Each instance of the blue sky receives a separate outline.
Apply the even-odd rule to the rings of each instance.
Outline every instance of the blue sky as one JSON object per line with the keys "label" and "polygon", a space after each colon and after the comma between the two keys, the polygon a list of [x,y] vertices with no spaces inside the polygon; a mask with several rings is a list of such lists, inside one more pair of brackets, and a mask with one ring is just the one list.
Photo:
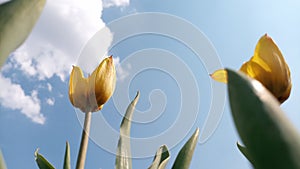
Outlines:
{"label": "blue sky", "polygon": [[[235,0],[223,1],[175,1],[167,0],[163,1],[153,0],[108,0],[102,1],[92,0],[84,2],[68,0],[53,0],[48,2],[36,26],[27,40],[16,52],[12,53],[8,60],[1,70],[0,81],[3,89],[0,93],[0,146],[7,164],[8,168],[37,168],[33,155],[36,148],[40,148],[40,152],[57,168],[61,168],[66,140],[70,141],[72,166],[74,167],[80,142],[81,130],[80,120],[82,113],[72,107],[68,98],[68,82],[72,64],[79,64],[81,50],[91,37],[100,29],[122,16],[147,12],[157,12],[169,14],[179,17],[194,25],[198,29],[208,38],[215,48],[223,65],[230,68],[237,69],[252,56],[256,44],[259,38],[266,33],[273,38],[281,50],[291,70],[293,86],[290,98],[281,106],[296,127],[300,129],[299,116],[297,104],[300,100],[299,92],[300,72],[298,64],[300,53],[299,43],[300,35],[299,31],[300,25],[299,20],[300,2],[295,0],[282,2],[266,1],[261,2],[257,0],[244,2]],[[195,80],[199,95],[197,118],[191,122],[192,129],[180,138],[180,143],[172,146],[165,142],[171,150],[169,169],[180,148],[197,126],[202,129],[209,110],[212,97],[212,91],[210,87],[213,82],[208,76],[209,72],[198,57],[181,43],[171,38],[153,34],[147,34],[130,37],[110,48],[114,35],[112,31],[100,44],[102,50],[114,55],[118,76],[117,86],[125,85],[126,80],[137,65],[123,63],[135,53],[142,52],[146,49],[159,49],[173,53],[188,67]],[[162,135],[179,120],[182,91],[180,82],[172,73],[162,71],[158,69],[148,69],[140,72],[131,79],[127,94],[132,100],[137,90],[141,91],[141,97],[137,107],[137,120],[144,117],[151,108],[157,109],[160,114],[156,119],[150,122],[134,122],[132,126],[132,137],[147,140],[152,137]],[[190,168],[251,168],[247,161],[236,148],[236,143],[239,139],[231,117],[228,101],[226,101],[223,116],[214,133],[206,142],[197,145]],[[86,168],[114,168],[115,156],[111,151],[104,148],[108,144],[116,145],[116,140],[106,141],[101,136],[111,134],[102,128],[101,124],[108,124],[114,132],[118,134],[118,128],[125,110],[119,110],[118,106],[129,103],[128,96],[121,104],[117,98],[125,98],[116,91],[113,98],[106,104],[101,112],[93,114],[92,136],[87,155]],[[133,168],[147,168],[152,161],[152,157],[134,159]],[[90,72],[100,61],[100,57],[86,59],[90,65],[86,73]],[[124,25],[124,30],[139,27],[139,22],[135,25]],[[133,145],[133,149],[141,151],[147,147]],[[151,154],[155,155],[156,147]],[[161,62],[153,60],[153,64]],[[159,105],[162,101],[166,105]],[[170,60],[170,66],[174,61]],[[102,120],[100,125],[98,119]]]}

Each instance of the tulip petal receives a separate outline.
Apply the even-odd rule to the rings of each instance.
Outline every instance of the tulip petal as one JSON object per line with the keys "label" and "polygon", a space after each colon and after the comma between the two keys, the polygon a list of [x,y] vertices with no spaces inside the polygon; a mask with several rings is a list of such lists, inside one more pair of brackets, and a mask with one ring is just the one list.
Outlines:
{"label": "tulip petal", "polygon": [[88,89],[86,90],[88,91],[87,94],[87,100],[90,111],[94,112],[97,111],[98,111],[98,106],[96,98],[95,87],[95,83],[96,73],[93,73],[96,71],[94,71],[91,76],[88,77],[87,80]]}
{"label": "tulip petal", "polygon": [[93,73],[92,76],[95,76],[95,93],[98,106],[98,109],[101,109],[103,105],[112,95],[114,91],[116,82],[116,74],[115,67],[113,63],[113,59],[111,55],[110,57],[104,59],[101,63]]}
{"label": "tulip petal", "polygon": [[74,65],[70,76],[69,89],[69,98],[73,106],[74,106],[81,109],[84,112],[86,112],[87,98],[86,100],[87,94],[88,82],[86,78],[84,78],[82,70],[81,71],[80,67],[75,66]]}
{"label": "tulip petal", "polygon": [[247,62],[243,64],[240,70],[245,73],[249,76],[261,82],[281,103],[285,101],[289,96],[291,88],[290,70],[284,59],[282,54],[278,47],[270,37],[266,34],[261,37],[257,44],[255,49],[254,56]]}
{"label": "tulip petal", "polygon": [[219,82],[226,83],[227,83],[227,71],[224,69],[221,69],[217,70],[213,73],[209,75],[213,78],[211,79],[213,79]]}
{"label": "tulip petal", "polygon": [[264,86],[268,88],[268,86],[271,87],[270,84],[269,84],[263,82],[267,82],[266,79],[267,76],[272,76],[272,73],[267,71],[259,63],[251,61],[244,63],[240,69],[243,73],[245,73],[249,76],[259,81],[264,84]]}

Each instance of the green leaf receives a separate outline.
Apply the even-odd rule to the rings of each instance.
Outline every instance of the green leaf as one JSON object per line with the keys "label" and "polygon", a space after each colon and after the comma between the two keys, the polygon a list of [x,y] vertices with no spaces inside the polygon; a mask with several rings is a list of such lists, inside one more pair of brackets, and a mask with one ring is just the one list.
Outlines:
{"label": "green leaf", "polygon": [[118,144],[118,148],[116,158],[115,168],[118,169],[131,169],[132,167],[130,141],[130,134],[131,122],[131,118],[133,114],[137,101],[138,103],[139,96],[139,92],[137,92],[137,94],[133,101],[131,102],[126,111],[126,113],[121,123],[120,130],[120,136]]}
{"label": "green leaf", "polygon": [[0,169],[7,169],[4,158],[3,157],[1,149],[0,151]]}
{"label": "green leaf", "polygon": [[241,145],[237,142],[237,146],[240,151],[248,160],[248,161],[252,163],[252,165],[254,165],[253,160],[246,147],[245,147]]}
{"label": "green leaf", "polygon": [[3,65],[10,53],[19,47],[26,39],[30,33],[41,13],[45,4],[46,0],[14,0],[7,2],[0,5],[0,67]]}
{"label": "green leaf", "polygon": [[38,153],[38,149],[39,150],[38,148],[35,152],[35,159],[39,168],[40,169],[55,169],[42,155]]}
{"label": "green leaf", "polygon": [[227,70],[228,74],[228,87],[231,110],[235,125],[241,138],[247,149],[247,151],[252,158],[255,168],[260,169],[272,168],[273,169],[281,169],[285,168],[292,169],[300,169],[300,136],[295,127],[291,123],[285,115],[285,113],[281,110],[279,102],[273,96],[270,92],[257,81],[248,77],[240,72],[236,72],[231,70]]}
{"label": "green leaf", "polygon": [[165,169],[166,166],[170,158],[170,155],[168,149],[166,145],[162,145],[157,151],[155,156],[151,165],[148,169]]}
{"label": "green leaf", "polygon": [[64,164],[63,168],[66,169],[71,169],[70,158],[70,149],[69,144],[70,143],[66,142],[66,147],[64,160]]}
{"label": "green leaf", "polygon": [[197,144],[199,133],[199,128],[197,128],[193,135],[192,135],[182,148],[177,156],[175,161],[172,167],[172,169],[188,169],[190,165],[190,163],[192,159],[195,148]]}

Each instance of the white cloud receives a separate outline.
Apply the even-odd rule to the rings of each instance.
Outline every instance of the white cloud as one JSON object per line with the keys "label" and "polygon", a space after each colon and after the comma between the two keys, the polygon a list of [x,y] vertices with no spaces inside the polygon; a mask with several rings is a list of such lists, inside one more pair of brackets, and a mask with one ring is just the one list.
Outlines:
{"label": "white cloud", "polygon": [[0,68],[1,73],[2,72],[6,72],[10,70],[12,67],[13,69],[13,64],[10,62],[8,62]]}
{"label": "white cloud", "polygon": [[18,68],[27,75],[32,76],[36,75],[37,73],[37,72],[34,67],[32,58],[24,48],[23,46],[22,48],[14,53],[11,59],[12,63],[13,65],[14,63],[14,68]]}
{"label": "white cloud", "polygon": [[103,0],[103,7],[105,8],[114,7],[112,6],[121,7],[128,6],[130,2],[130,0]]}
{"label": "white cloud", "polygon": [[[45,118],[41,111],[40,101],[38,97],[38,91],[33,91],[30,95],[26,95],[21,85],[12,82],[11,77],[3,77],[2,72],[8,72],[12,69],[19,70],[28,77],[34,77],[40,80],[48,79],[57,75],[63,82],[69,74],[73,64],[77,64],[81,67],[82,60],[86,60],[83,70],[93,69],[102,59],[99,55],[96,57],[89,55],[83,55],[78,59],[81,51],[90,38],[100,29],[104,30],[105,34],[97,37],[92,50],[100,48],[106,52],[111,43],[113,36],[109,29],[104,29],[105,25],[101,18],[103,7],[116,6],[120,7],[129,5],[129,0],[104,0],[104,2],[97,0],[82,1],[80,0],[52,0],[47,2],[42,14],[30,35],[26,41],[17,51],[13,53],[6,65],[4,65],[0,76],[0,82],[2,89],[0,95],[1,105],[14,110],[18,110],[36,123],[45,124]],[[118,79],[122,80],[128,76],[128,71],[121,67],[119,63],[119,58],[116,58],[116,64],[118,75]],[[55,102],[54,98],[47,98],[46,103],[52,106]],[[52,86],[47,84],[48,91],[51,92]]]}
{"label": "white cloud", "polygon": [[131,65],[127,65],[125,68],[124,65],[121,65],[120,60],[119,56],[118,58],[117,56],[115,59],[114,57],[114,62],[116,69],[117,76],[117,80],[122,81],[127,77],[129,76],[129,72],[131,68]]}
{"label": "white cloud", "polygon": [[49,83],[47,83],[47,88],[50,93],[52,90],[52,85]]}
{"label": "white cloud", "polygon": [[[52,0],[47,2],[42,14],[31,34],[24,45],[13,54],[12,61],[17,66],[13,66],[19,69],[28,76],[33,77],[38,77],[38,79],[42,80],[50,78],[56,75],[63,81],[69,73],[73,64],[76,64],[76,61],[82,49],[89,39],[99,30],[105,27],[105,25],[101,18],[103,8],[102,5],[102,1],[96,0],[83,1],[79,0]],[[101,46],[102,50],[107,50],[110,44],[113,35],[109,34],[108,42]],[[84,59],[89,60],[89,57]]]}
{"label": "white cloud", "polygon": [[[33,77],[42,80],[51,78],[54,76],[58,76],[63,82],[69,74],[73,64],[76,64],[79,55],[82,49],[89,39],[99,30],[105,27],[105,25],[101,18],[103,7],[101,0],[91,0],[87,1],[75,0],[49,0],[47,3],[38,21],[30,35],[24,44],[17,51],[13,53],[9,60],[2,70],[2,72],[7,72],[12,69],[19,70],[28,77]],[[2,89],[0,94],[1,104],[3,106],[15,110],[19,110],[33,121],[40,124],[44,124],[46,118],[40,113],[41,109],[40,102],[38,98],[37,91],[35,91],[30,95],[26,95],[20,84],[12,83],[11,77],[4,78],[0,72],[0,82]],[[103,50],[107,50],[110,45],[112,38],[112,34],[109,34],[110,37],[107,42],[100,46]],[[56,100],[46,100],[50,106]],[[86,56],[85,60],[90,60],[90,58]],[[52,89],[47,86],[49,91]]]}
{"label": "white cloud", "polygon": [[107,55],[108,51],[107,52],[107,47],[111,45],[112,40],[112,36],[113,36],[110,30],[106,27],[99,31],[90,39],[86,45],[82,50],[77,60],[77,66],[80,66],[83,71],[90,74]]}
{"label": "white cloud", "polygon": [[47,104],[51,106],[53,106],[55,103],[55,99],[53,98],[47,98],[46,101]]}
{"label": "white cloud", "polygon": [[34,122],[39,124],[43,124],[45,123],[45,119],[44,115],[40,113],[40,109],[41,109],[40,105],[40,101],[38,98],[38,93],[36,90],[32,91],[31,95],[25,95],[24,91],[20,85],[12,83],[10,79],[3,77],[0,73],[0,82],[2,90],[0,90],[0,101],[1,105],[7,108],[9,108],[13,110],[20,110],[22,114],[26,115],[29,118]]}
{"label": "white cloud", "polygon": [[[47,2],[42,14],[28,39],[24,45],[14,52],[11,60],[14,68],[21,70],[26,75],[30,77],[36,77],[40,80],[49,79],[56,75],[63,81],[69,75],[72,65],[76,64],[80,66],[84,60],[88,65],[84,63],[82,68],[88,73],[93,69],[102,58],[102,56],[97,55],[97,58],[90,55],[81,56],[80,53],[84,46],[92,37],[98,31],[102,29],[105,35],[97,36],[97,39],[94,43],[97,50],[107,51],[107,50],[111,43],[113,36],[109,29],[105,28],[105,25],[101,18],[103,7],[114,6],[120,7],[129,5],[130,1],[128,0],[91,0],[87,1],[75,0],[52,0]],[[5,66],[7,70],[13,66]],[[94,50],[93,48],[91,52],[99,52]],[[79,54],[81,58],[78,59]]]}

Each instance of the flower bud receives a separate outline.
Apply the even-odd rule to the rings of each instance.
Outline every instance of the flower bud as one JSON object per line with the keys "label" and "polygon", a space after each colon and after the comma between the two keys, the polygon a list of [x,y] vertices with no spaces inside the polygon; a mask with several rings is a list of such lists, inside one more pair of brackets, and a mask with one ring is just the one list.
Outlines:
{"label": "flower bud", "polygon": [[84,78],[82,71],[80,67],[74,66],[70,76],[69,89],[69,98],[73,106],[78,108],[84,112],[94,112],[102,109],[103,105],[107,102],[112,95],[114,91],[116,82],[116,74],[115,67],[113,63],[113,59],[111,55],[110,57],[104,59],[88,78]]}
{"label": "flower bud", "polygon": [[280,103],[282,103],[289,97],[291,89],[292,83],[291,85],[290,71],[288,66],[284,59],[283,55],[277,46],[271,38],[266,34],[262,37],[261,37],[255,48],[254,56],[247,62],[243,64],[240,70],[245,73],[249,76],[259,81],[277,98]]}
{"label": "flower bud", "polygon": [[[246,62],[241,66],[240,70],[252,78],[256,79],[260,82],[277,98],[280,103],[282,103],[289,97],[291,89],[292,84],[291,83],[290,71],[288,66],[284,59],[283,55],[277,46],[272,39],[266,34],[261,37],[256,46],[254,54],[250,60]],[[227,83],[227,72],[224,70],[218,70],[212,74],[212,78],[218,81]]]}

